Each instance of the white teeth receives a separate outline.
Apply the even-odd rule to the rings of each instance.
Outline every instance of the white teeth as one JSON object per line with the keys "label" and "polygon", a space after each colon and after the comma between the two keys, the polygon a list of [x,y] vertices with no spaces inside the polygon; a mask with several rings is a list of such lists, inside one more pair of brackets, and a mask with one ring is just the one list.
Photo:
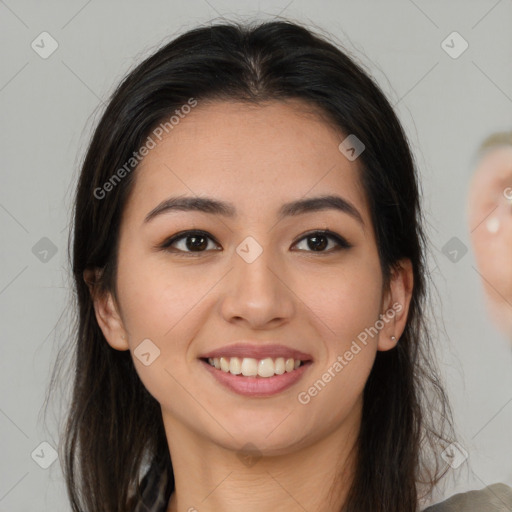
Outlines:
{"label": "white teeth", "polygon": [[247,376],[256,376],[258,373],[258,364],[256,359],[250,358],[243,358],[242,361],[241,365],[242,375]]}
{"label": "white teeth", "polygon": [[275,374],[280,375],[285,373],[285,362],[284,358],[280,357],[275,360],[275,369],[274,367]]}
{"label": "white teeth", "polygon": [[[265,358],[267,359],[260,360],[258,363],[258,375],[261,377],[270,377],[274,375],[275,373],[274,369],[275,369],[274,361],[270,358]],[[300,365],[300,360],[299,363]]]}
{"label": "white teeth", "polygon": [[210,365],[225,372],[229,372],[234,375],[255,376],[266,378],[282,374],[293,371],[301,366],[301,361],[290,358],[286,359],[281,356],[275,359],[267,358],[259,360],[253,358],[223,357],[218,358],[209,358],[208,361]]}
{"label": "white teeth", "polygon": [[220,360],[220,369],[225,372],[228,372],[229,370],[229,360],[223,357],[221,357]]}
{"label": "white teeth", "polygon": [[241,373],[242,373],[241,364],[241,360],[237,357],[234,357],[230,358],[229,370],[231,374],[237,375]]}

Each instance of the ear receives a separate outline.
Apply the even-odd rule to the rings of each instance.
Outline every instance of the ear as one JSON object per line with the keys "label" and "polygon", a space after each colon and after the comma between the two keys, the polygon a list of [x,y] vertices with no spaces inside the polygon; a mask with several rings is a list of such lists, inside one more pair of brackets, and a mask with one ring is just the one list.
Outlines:
{"label": "ear", "polygon": [[383,328],[379,331],[379,336],[377,350],[386,351],[394,348],[399,343],[399,339],[405,329],[413,287],[413,269],[412,262],[408,259],[402,259],[392,271],[388,289],[384,293],[380,318],[384,324]]}
{"label": "ear", "polygon": [[93,302],[97,322],[110,346],[115,349],[120,351],[129,350],[129,346],[127,334],[116,304],[110,292],[100,292],[98,284],[101,279],[101,269],[86,269],[83,274],[84,281],[87,283]]}

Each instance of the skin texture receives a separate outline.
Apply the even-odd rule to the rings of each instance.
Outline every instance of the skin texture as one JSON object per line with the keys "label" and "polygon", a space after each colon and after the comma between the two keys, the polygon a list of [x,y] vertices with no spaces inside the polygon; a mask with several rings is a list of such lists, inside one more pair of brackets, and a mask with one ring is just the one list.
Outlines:
{"label": "skin texture", "polygon": [[470,186],[467,211],[471,235],[471,240],[486,299],[486,304],[491,317],[499,329],[512,341],[512,267],[511,263],[512,247],[512,146],[500,146],[487,151],[477,164]]}
{"label": "skin texture", "polygon": [[[149,367],[132,357],[143,384],[160,403],[176,480],[176,491],[171,497],[167,511],[288,511],[335,511],[343,504],[352,473],[353,461],[349,456],[360,427],[363,389],[378,350],[392,350],[404,330],[412,288],[412,269],[408,260],[394,273],[389,290],[384,290],[376,243],[367,202],[360,183],[358,161],[349,161],[337,148],[345,137],[317,116],[303,113],[306,106],[297,100],[256,106],[232,102],[200,104],[145,157],[137,171],[135,186],[122,217],[117,284],[118,304],[111,295],[95,298],[96,317],[109,344],[116,349],[133,351],[147,337],[160,349],[160,355]],[[286,391],[268,398],[244,397],[225,389],[205,370],[198,357],[207,352],[241,340],[264,344],[278,343],[310,353],[314,362],[300,381]],[[359,333],[372,326],[395,302],[403,307],[308,404],[298,403],[297,394],[308,389],[350,346]],[[144,216],[170,195],[208,196],[233,203],[238,213],[233,219],[199,212],[171,211],[144,223]],[[364,227],[349,214],[330,209],[277,220],[277,211],[284,202],[335,193],[350,201],[362,215]],[[182,256],[154,248],[176,233],[189,229],[203,229],[213,237],[204,251]],[[330,239],[328,247],[315,251],[304,237],[310,231],[327,228],[344,237],[353,247],[335,251],[336,242]],[[252,236],[264,250],[256,260],[248,264],[235,250],[247,236]],[[256,446],[250,464],[239,455],[246,443]],[[329,499],[329,489],[342,466],[345,477]],[[187,252],[184,238],[173,246]]]}

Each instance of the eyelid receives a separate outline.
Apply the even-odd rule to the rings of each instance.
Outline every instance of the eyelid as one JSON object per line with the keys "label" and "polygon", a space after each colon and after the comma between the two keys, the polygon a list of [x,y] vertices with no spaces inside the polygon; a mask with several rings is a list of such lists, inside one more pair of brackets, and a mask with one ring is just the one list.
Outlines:
{"label": "eyelid", "polygon": [[183,239],[187,239],[187,236],[192,236],[196,235],[203,236],[211,240],[216,244],[220,246],[216,239],[209,233],[205,231],[198,229],[188,229],[176,233],[170,237],[165,239],[162,243],[156,246],[156,249],[168,250],[170,252],[185,254],[199,254],[202,252],[208,252],[206,251],[199,251],[195,252],[191,251],[183,251],[179,250],[173,251],[170,250],[170,246],[174,243]]}
{"label": "eyelid", "polygon": [[[317,234],[323,235],[334,240],[338,247],[334,250],[347,249],[353,247],[353,245],[347,241],[344,237],[328,229],[313,229],[299,236],[296,240],[292,245],[296,245],[297,243],[310,236]],[[309,252],[319,254],[323,253],[328,254],[335,251],[331,250],[327,251],[304,251]]]}
{"label": "eyelid", "polygon": [[[198,229],[187,229],[174,234],[156,247],[158,249],[167,250],[176,254],[198,255],[210,251],[183,251],[179,250],[173,251],[169,249],[172,244],[183,239],[185,239],[189,236],[198,235],[203,236],[213,241],[215,244],[220,245],[215,238],[208,232]],[[301,252],[309,252],[313,254],[328,254],[353,247],[354,246],[342,236],[328,229],[314,229],[302,234],[292,243],[292,247],[303,240],[316,234],[323,235],[335,241],[337,248],[326,251],[298,251]]]}

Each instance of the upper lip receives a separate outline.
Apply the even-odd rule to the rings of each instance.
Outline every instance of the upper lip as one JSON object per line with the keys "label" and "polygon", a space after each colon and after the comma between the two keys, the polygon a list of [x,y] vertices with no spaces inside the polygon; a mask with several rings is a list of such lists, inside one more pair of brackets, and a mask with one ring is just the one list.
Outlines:
{"label": "upper lip", "polygon": [[284,345],[277,344],[267,345],[243,343],[237,343],[219,348],[204,354],[198,357],[206,359],[208,358],[235,357],[260,359],[281,357],[288,358],[292,358],[296,360],[307,361],[312,360],[312,356],[308,354]]}

